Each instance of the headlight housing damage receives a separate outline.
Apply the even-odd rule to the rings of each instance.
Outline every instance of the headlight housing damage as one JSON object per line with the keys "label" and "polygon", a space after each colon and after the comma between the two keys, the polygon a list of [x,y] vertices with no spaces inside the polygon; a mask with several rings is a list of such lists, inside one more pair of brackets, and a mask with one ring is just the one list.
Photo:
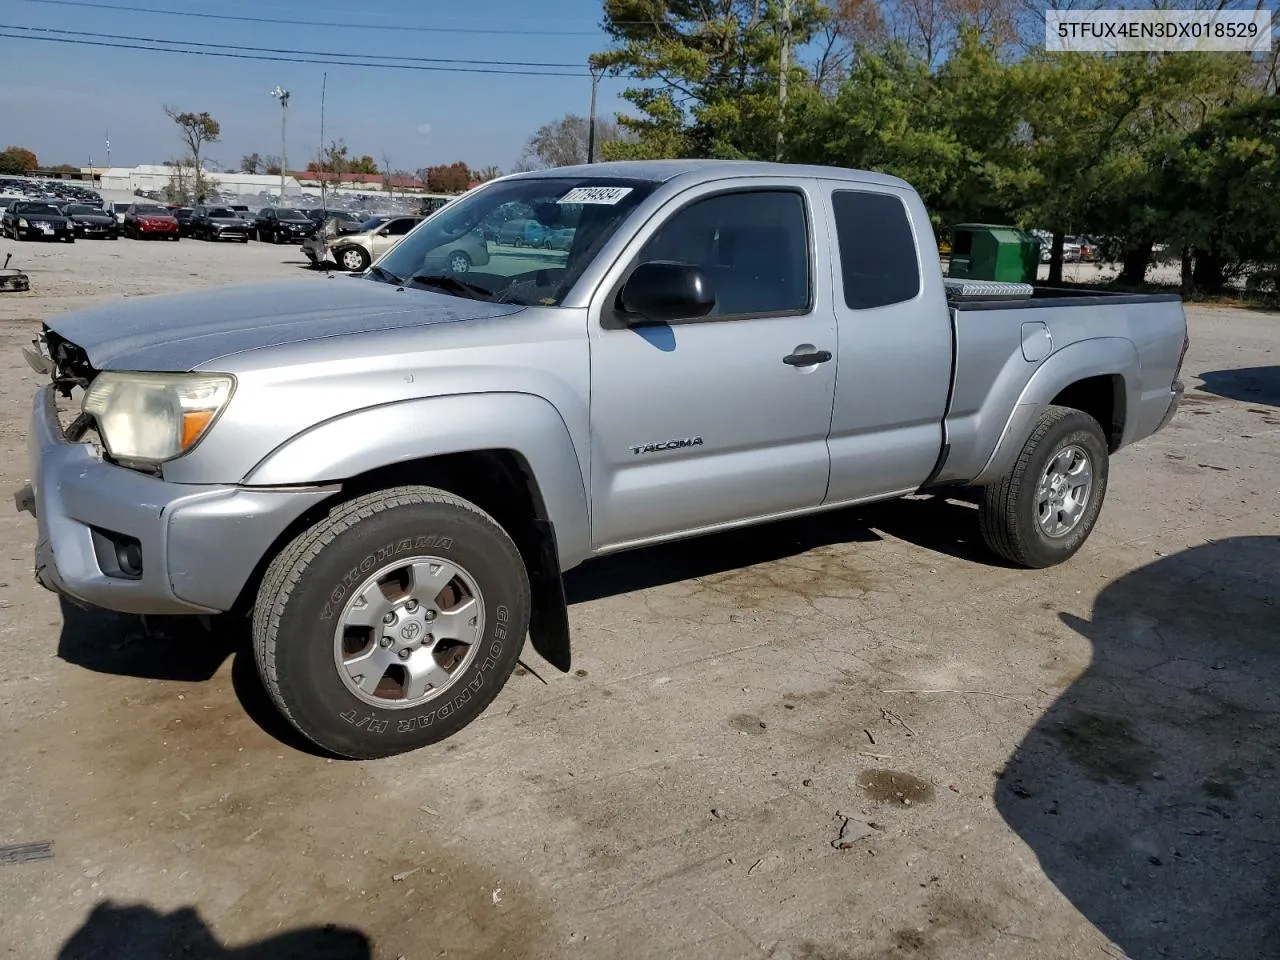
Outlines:
{"label": "headlight housing damage", "polygon": [[228,402],[234,389],[234,379],[229,375],[207,374],[123,373],[105,372],[98,375],[87,388],[82,405],[83,412],[94,417],[104,445],[112,458],[125,462],[156,464],[181,456],[196,445]]}

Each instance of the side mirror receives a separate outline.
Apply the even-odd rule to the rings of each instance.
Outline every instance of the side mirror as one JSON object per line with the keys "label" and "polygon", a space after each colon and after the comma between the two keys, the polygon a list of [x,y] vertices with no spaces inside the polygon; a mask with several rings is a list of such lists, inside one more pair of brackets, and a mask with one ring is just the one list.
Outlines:
{"label": "side mirror", "polygon": [[665,261],[654,261],[639,265],[630,276],[619,295],[619,305],[624,312],[640,321],[644,320],[657,322],[704,317],[715,307],[716,299],[709,280],[699,266]]}

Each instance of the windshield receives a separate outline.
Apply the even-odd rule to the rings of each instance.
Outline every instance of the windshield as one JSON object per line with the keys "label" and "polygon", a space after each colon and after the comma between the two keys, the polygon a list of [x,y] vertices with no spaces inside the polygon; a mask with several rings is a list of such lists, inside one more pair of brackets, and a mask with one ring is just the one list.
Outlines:
{"label": "windshield", "polygon": [[34,215],[50,215],[61,216],[60,212],[54,205],[45,203],[26,203],[19,208],[19,212]]}
{"label": "windshield", "polygon": [[212,218],[239,219],[235,212],[227,208],[212,208],[208,210],[207,217]]}
{"label": "windshield", "polygon": [[592,177],[541,177],[494,182],[456,200],[409,234],[379,262],[383,274],[442,288],[458,295],[528,305],[557,306],[619,225],[653,189],[652,182]]}
{"label": "windshield", "polygon": [[304,221],[308,219],[300,211],[293,209],[277,209],[277,218],[283,221]]}
{"label": "windshield", "polygon": [[359,224],[361,232],[373,231],[388,222],[390,218],[386,217],[373,217]]}
{"label": "windshield", "polygon": [[167,215],[171,212],[167,208],[157,205],[149,205],[142,204],[134,206],[134,210],[136,214],[151,215]]}
{"label": "windshield", "polygon": [[70,215],[104,215],[103,210],[90,206],[77,204],[73,204],[68,206],[67,210]]}

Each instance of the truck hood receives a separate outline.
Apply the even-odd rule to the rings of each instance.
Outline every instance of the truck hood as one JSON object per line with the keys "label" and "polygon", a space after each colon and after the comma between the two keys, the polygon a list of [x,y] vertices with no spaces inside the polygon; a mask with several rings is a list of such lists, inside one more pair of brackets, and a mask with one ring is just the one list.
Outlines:
{"label": "truck hood", "polygon": [[192,370],[226,356],[272,346],[361,333],[507,315],[524,310],[524,306],[473,301],[419,289],[400,290],[394,285],[342,275],[332,277],[224,287],[176,294],[145,296],[64,314],[46,321],[48,329],[85,350],[94,369],[172,372]]}

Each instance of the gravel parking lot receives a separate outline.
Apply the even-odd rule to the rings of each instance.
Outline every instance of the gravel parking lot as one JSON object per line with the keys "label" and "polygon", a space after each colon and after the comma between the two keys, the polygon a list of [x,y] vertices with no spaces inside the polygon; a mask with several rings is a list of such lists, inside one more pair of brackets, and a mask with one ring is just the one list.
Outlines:
{"label": "gravel parking lot", "polygon": [[[1093,538],[1069,565],[1036,573],[1000,567],[979,546],[973,507],[959,498],[923,497],[609,558],[570,575],[576,671],[561,676],[527,649],[526,662],[484,717],[442,746],[374,763],[329,761],[306,750],[270,712],[239,631],[76,611],[35,586],[31,573],[34,520],[0,509],[0,810],[0,953],[13,957],[436,958],[767,958],[789,960],[1280,957],[1280,617],[1276,582],[1280,553],[1280,316],[1192,307],[1187,402],[1168,430],[1115,458],[1107,506]],[[26,419],[36,380],[17,351],[44,317],[71,307],[160,291],[284,276],[324,284],[294,247],[120,241],[51,246],[0,242],[32,276],[31,294],[0,294],[0,489],[24,483]],[[51,842],[53,858],[15,863],[3,845]]]}

